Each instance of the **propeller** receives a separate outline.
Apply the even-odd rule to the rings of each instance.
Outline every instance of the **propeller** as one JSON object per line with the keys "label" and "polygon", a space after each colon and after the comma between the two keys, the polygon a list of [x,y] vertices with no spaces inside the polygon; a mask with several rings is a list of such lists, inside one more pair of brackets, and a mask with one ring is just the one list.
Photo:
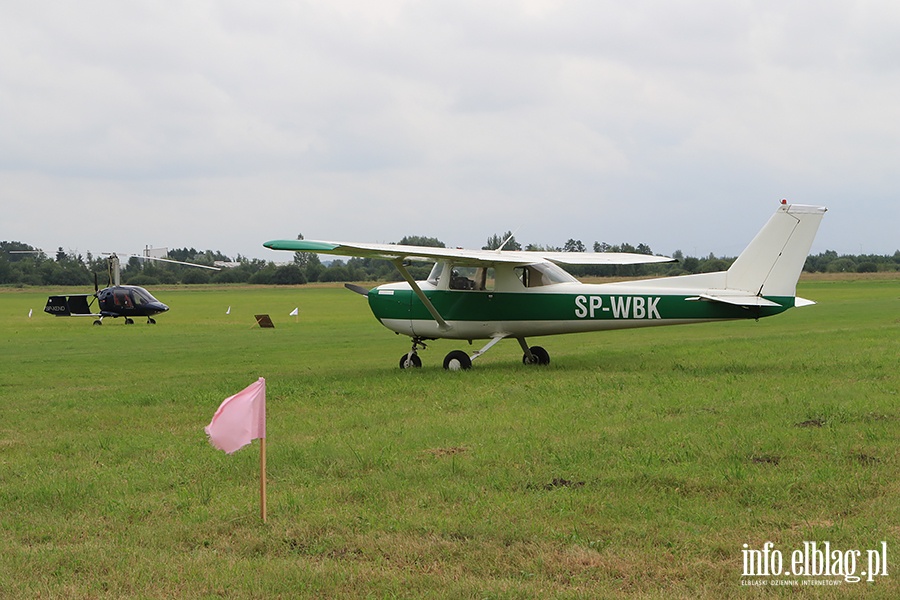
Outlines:
{"label": "propeller", "polygon": [[349,283],[345,283],[344,286],[347,289],[361,295],[368,296],[369,290],[361,286]]}

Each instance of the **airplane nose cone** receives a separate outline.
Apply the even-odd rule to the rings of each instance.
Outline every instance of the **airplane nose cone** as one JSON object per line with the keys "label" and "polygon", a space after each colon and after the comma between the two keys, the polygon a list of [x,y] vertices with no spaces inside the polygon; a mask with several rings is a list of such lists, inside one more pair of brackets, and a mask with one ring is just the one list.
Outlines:
{"label": "airplane nose cone", "polygon": [[159,302],[155,302],[157,303],[153,303],[152,307],[155,311],[160,312],[165,312],[169,310],[169,307],[163,303]]}

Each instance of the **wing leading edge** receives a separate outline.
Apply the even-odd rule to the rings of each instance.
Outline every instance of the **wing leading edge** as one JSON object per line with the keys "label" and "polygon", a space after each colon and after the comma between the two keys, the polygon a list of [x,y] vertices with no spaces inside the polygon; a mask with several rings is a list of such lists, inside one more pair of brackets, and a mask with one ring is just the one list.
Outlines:
{"label": "wing leading edge", "polygon": [[502,251],[441,248],[388,244],[334,242],[306,240],[272,240],[263,244],[267,249],[308,252],[367,258],[375,258],[393,261],[404,260],[431,262],[438,260],[451,260],[458,263],[475,266],[499,263],[528,264],[539,262],[550,262],[567,265],[621,265],[678,262],[669,257],[627,253],[544,252],[538,251]]}

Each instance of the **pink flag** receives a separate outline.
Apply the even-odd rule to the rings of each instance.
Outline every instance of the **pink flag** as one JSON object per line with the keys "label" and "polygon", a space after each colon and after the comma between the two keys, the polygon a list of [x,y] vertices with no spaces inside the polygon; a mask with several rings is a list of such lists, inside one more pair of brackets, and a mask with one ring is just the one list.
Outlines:
{"label": "pink flag", "polygon": [[257,381],[238,393],[225,399],[214,415],[211,422],[205,429],[213,446],[230,454],[250,443],[253,439],[266,438],[265,400],[265,379],[261,377]]}

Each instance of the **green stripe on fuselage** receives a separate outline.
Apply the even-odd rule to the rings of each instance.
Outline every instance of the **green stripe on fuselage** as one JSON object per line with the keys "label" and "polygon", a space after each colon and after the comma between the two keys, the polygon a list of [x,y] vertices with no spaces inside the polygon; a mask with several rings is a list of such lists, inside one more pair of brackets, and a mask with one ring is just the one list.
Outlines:
{"label": "green stripe on fuselage", "polygon": [[[747,308],[716,302],[687,300],[690,295],[555,293],[551,294],[465,291],[425,291],[426,295],[446,321],[613,320],[716,319],[738,319],[767,317],[780,313],[794,305],[793,297],[767,297],[781,306]],[[368,297],[373,314],[380,319],[434,320],[432,316],[411,290],[393,290],[393,294],[379,294],[377,290],[372,290]]]}

